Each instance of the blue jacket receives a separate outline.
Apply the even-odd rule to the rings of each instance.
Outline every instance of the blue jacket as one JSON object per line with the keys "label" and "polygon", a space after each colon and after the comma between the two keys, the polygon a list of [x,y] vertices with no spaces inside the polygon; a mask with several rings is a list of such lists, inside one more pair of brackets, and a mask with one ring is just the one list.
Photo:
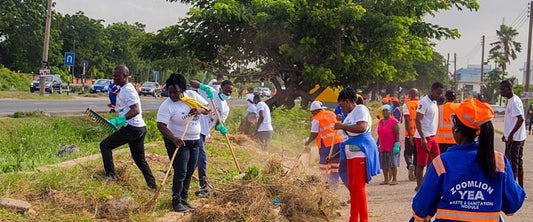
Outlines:
{"label": "blue jacket", "polygon": [[515,182],[510,164],[506,157],[501,153],[495,151],[496,178],[486,177],[476,159],[478,142],[469,144],[452,146],[446,152],[435,158],[429,166],[423,182],[412,203],[413,215],[412,221],[423,221],[434,216],[436,221],[500,221],[500,210],[507,214],[512,214],[519,210],[524,201],[525,193],[521,187]]}
{"label": "blue jacket", "polygon": [[351,137],[347,140],[342,142],[340,146],[343,153],[345,145],[358,145],[363,153],[365,153],[366,159],[366,174],[367,172],[366,181],[369,184],[373,176],[378,175],[380,172],[378,149],[376,143],[372,137],[370,132],[366,132],[359,135]]}

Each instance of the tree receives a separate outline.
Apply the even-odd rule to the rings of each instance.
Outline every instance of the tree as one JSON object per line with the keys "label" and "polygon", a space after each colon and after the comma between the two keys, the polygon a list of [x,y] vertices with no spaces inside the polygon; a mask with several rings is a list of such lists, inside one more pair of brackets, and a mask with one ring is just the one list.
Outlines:
{"label": "tree", "polygon": [[489,44],[494,47],[492,47],[489,52],[490,55],[489,58],[496,62],[505,74],[507,64],[510,64],[511,60],[515,60],[517,57],[516,53],[521,51],[521,43],[516,41],[515,40],[519,34],[516,29],[505,25],[500,25],[500,30],[496,30],[498,40]]}
{"label": "tree", "polygon": [[[47,6],[47,0],[31,0],[27,1],[19,0],[3,0],[0,9],[0,63],[10,69],[25,72],[36,72],[40,66],[40,62],[42,59],[45,19]],[[50,63],[55,61],[54,55],[59,48],[58,43],[53,41],[58,38],[58,34],[57,30],[51,30],[49,60]],[[52,16],[53,23],[59,18],[55,12]]]}
{"label": "tree", "polygon": [[[397,82],[412,79],[416,76],[415,63],[431,60],[432,50],[429,40],[435,38],[454,38],[459,36],[457,30],[438,26],[423,21],[423,16],[429,14],[434,15],[437,11],[449,9],[453,6],[462,9],[476,10],[479,6],[476,1],[468,0],[430,2],[426,1],[369,1],[313,0],[309,1],[293,0],[263,1],[259,0],[247,1],[185,1],[194,7],[189,12],[190,16],[180,22],[185,48],[191,55],[208,64],[225,69],[230,76],[238,76],[243,75],[237,67],[258,67],[259,71],[244,74],[258,76],[272,81],[279,93],[266,102],[272,106],[294,106],[294,99],[300,95],[303,102],[312,100],[328,86],[353,86],[359,88],[365,88],[377,82]],[[322,88],[310,96],[307,92],[318,83]],[[282,84],[287,90],[281,89]]]}

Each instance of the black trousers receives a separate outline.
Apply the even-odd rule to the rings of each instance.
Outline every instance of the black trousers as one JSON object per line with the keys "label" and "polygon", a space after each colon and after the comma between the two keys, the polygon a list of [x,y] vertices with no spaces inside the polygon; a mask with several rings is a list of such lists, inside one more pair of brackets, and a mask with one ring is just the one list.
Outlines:
{"label": "black trousers", "polygon": [[144,177],[146,182],[149,187],[155,187],[156,184],[155,179],[149,166],[145,158],[144,141],[147,131],[146,127],[135,127],[128,125],[121,128],[103,140],[100,144],[100,149],[106,175],[110,176],[116,174],[113,161],[113,157],[112,150],[118,147],[127,143],[130,149],[131,155],[135,163],[141,171]]}
{"label": "black trousers", "polygon": [[[195,170],[198,158],[198,154],[201,142],[201,140],[185,140],[185,146],[179,147],[175,158],[172,164],[174,169],[172,190],[173,194],[173,199],[182,200],[188,200],[188,191],[190,186],[191,178]],[[165,146],[170,160],[174,153],[177,148],[171,140],[164,138]]]}

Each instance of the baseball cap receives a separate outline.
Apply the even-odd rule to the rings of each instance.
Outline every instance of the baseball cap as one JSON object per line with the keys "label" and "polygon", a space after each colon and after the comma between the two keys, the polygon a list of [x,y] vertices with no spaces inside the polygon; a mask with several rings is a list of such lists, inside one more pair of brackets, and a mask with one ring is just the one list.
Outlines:
{"label": "baseball cap", "polygon": [[310,110],[311,111],[312,111],[320,109],[325,109],[328,107],[323,106],[322,102],[318,101],[314,101],[311,103]]}
{"label": "baseball cap", "polygon": [[485,123],[492,120],[494,116],[494,111],[488,103],[484,103],[475,98],[470,98],[465,100],[459,104],[452,104],[450,107],[455,114],[462,123],[467,126],[473,129],[480,129],[480,126]]}
{"label": "baseball cap", "polygon": [[387,104],[383,105],[382,105],[381,109],[383,110],[388,109],[390,111],[392,111],[392,106],[391,106]]}

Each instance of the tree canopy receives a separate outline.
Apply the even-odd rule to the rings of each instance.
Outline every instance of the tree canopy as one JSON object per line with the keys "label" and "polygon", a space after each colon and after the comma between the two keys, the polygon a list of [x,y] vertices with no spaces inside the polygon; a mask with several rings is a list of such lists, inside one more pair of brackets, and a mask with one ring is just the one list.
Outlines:
{"label": "tree canopy", "polygon": [[[376,1],[370,0],[356,1],[334,0],[261,0],[244,1],[238,0],[203,0],[199,1],[181,1],[192,4],[188,17],[179,22],[179,36],[184,39],[182,46],[188,51],[191,56],[209,64],[222,68],[231,76],[255,76],[271,80],[279,93],[267,102],[271,105],[293,107],[295,97],[301,96],[304,102],[311,100],[327,86],[352,86],[358,88],[364,88],[377,82],[401,82],[414,79],[418,74],[414,66],[416,62],[430,61],[432,57],[431,39],[452,38],[460,37],[457,30],[425,22],[422,16],[433,15],[442,10],[448,10],[453,7],[460,9],[476,10],[479,6],[477,2],[472,0],[434,1]],[[312,95],[307,94],[318,83],[322,88]],[[243,73],[241,67],[252,67]],[[286,90],[281,89],[283,84]]]}

